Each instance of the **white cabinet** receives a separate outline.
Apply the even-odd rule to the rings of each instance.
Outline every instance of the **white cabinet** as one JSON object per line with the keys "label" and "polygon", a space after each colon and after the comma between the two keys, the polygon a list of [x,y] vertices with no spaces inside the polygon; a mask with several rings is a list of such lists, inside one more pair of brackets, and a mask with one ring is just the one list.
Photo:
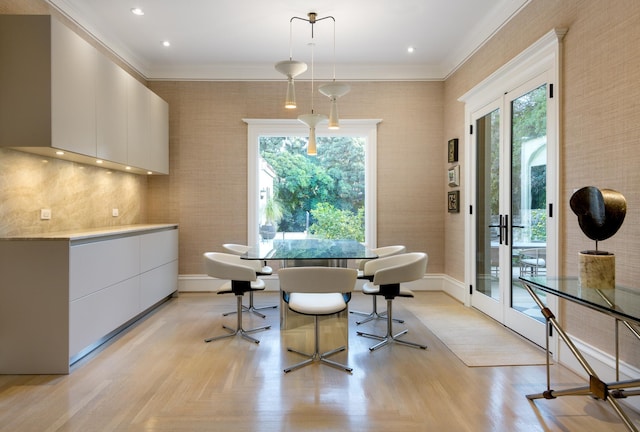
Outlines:
{"label": "white cabinet", "polygon": [[143,86],[132,77],[129,81],[128,100],[128,148],[127,163],[131,166],[148,169],[154,172],[163,173],[169,173],[168,137],[168,104],[158,96]]}
{"label": "white cabinet", "polygon": [[95,165],[98,158],[106,162],[101,166],[126,171],[128,166],[138,168],[129,172],[168,174],[168,104],[106,57],[73,31],[51,16],[21,15],[0,15],[0,139],[0,145],[47,156]]}
{"label": "white cabinet", "polygon": [[68,373],[70,363],[93,349],[107,337],[144,312],[177,291],[178,259],[178,229],[174,224],[125,230],[121,232],[110,230],[103,235],[44,238],[0,239],[0,348],[0,373],[21,374],[27,373],[44,374]]}
{"label": "white cabinet", "polygon": [[97,65],[96,106],[96,113],[97,121],[96,128],[97,150],[97,157],[104,160],[126,163],[127,157],[127,98],[128,80],[133,79],[129,74],[102,55],[98,55]]}
{"label": "white cabinet", "polygon": [[51,122],[52,132],[51,145],[56,148],[95,157],[96,151],[96,70],[98,54],[94,48],[68,28],[56,20],[51,20]]}

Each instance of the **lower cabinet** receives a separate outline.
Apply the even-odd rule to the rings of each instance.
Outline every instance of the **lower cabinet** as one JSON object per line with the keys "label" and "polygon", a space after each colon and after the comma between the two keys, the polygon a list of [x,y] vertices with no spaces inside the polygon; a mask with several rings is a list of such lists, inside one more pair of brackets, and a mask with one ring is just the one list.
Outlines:
{"label": "lower cabinet", "polygon": [[70,238],[37,239],[6,239],[0,242],[0,294],[3,300],[0,305],[0,374],[53,374],[68,373],[70,364],[96,347],[109,336],[156,304],[177,291],[178,263],[178,226],[166,228],[119,233],[111,231],[107,235],[78,239]]}

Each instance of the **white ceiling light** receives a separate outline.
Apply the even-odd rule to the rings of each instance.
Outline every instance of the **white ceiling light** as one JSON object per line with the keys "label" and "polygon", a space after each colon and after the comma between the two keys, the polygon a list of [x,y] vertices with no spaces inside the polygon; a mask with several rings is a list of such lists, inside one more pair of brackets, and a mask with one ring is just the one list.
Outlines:
{"label": "white ceiling light", "polygon": [[134,15],[136,15],[140,16],[144,15],[144,11],[140,8],[132,8],[131,11]]}

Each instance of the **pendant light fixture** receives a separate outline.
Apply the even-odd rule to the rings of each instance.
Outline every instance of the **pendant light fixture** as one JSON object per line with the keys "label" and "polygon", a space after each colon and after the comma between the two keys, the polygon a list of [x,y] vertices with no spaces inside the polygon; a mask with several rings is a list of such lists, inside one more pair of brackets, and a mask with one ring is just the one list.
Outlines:
{"label": "pendant light fixture", "polygon": [[[316,126],[320,123],[328,119],[330,129],[339,129],[339,121],[337,105],[337,99],[347,93],[350,89],[349,85],[335,81],[335,51],[336,46],[335,41],[335,18],[328,16],[321,18],[317,18],[316,12],[310,12],[307,19],[296,17],[290,18],[290,56],[289,60],[280,62],[275,65],[276,70],[287,76],[288,81],[285,108],[296,108],[293,78],[307,70],[307,64],[292,59],[292,24],[293,20],[300,20],[305,21],[311,24],[311,32],[312,42],[310,43],[311,49],[311,113],[298,116],[298,120],[305,124],[309,127],[309,138],[307,150],[307,155],[316,155]],[[333,82],[320,86],[319,91],[324,95],[330,98],[331,102],[331,108],[329,117],[323,114],[314,113],[314,51],[315,45],[313,41],[314,37],[314,26],[316,22],[326,19],[332,19],[334,24],[333,35]]]}
{"label": "pendant light fixture", "polygon": [[331,102],[328,129],[339,129],[339,120],[337,104],[337,99],[346,94],[350,91],[350,87],[348,84],[342,83],[336,81],[336,54],[335,19],[333,19],[334,23],[333,34],[333,78],[331,83],[321,85],[318,90],[321,93],[329,98]]}

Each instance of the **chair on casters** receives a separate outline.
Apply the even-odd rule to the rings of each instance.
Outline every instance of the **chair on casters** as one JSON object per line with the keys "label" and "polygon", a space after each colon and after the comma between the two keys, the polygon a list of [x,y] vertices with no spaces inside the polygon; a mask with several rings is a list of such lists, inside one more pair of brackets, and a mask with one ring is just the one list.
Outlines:
{"label": "chair on casters", "polygon": [[[271,275],[273,271],[271,267],[266,264],[266,262],[262,262],[258,260],[245,260],[247,265],[254,266],[258,276]],[[249,306],[243,306],[243,311],[250,312],[264,318],[267,316],[257,311],[268,309],[277,308],[277,305],[261,307],[258,308],[254,307],[254,297],[252,290],[249,294]],[[252,248],[246,245],[228,243],[223,245],[223,248],[229,253],[236,255],[242,255]],[[222,314],[225,316],[236,313],[236,311],[232,311]]]}
{"label": "chair on casters", "polygon": [[297,313],[314,316],[314,353],[308,354],[287,347],[288,352],[293,352],[309,358],[283,370],[287,373],[317,361],[342,369],[348,372],[352,372],[352,368],[328,359],[332,355],[345,350],[345,345],[327,352],[319,353],[319,333],[318,316],[333,315],[346,309],[355,285],[357,273],[355,269],[336,267],[291,267],[278,270],[280,287],[283,294],[283,298],[291,310]]}
{"label": "chair on casters", "polygon": [[250,266],[245,265],[238,255],[213,252],[206,252],[204,257],[206,272],[209,276],[221,279],[229,279],[216,294],[223,294],[232,293],[236,296],[237,310],[237,324],[235,329],[222,325],[230,334],[204,339],[208,342],[234,336],[240,334],[243,338],[256,343],[260,342],[248,334],[261,330],[265,330],[270,328],[270,326],[264,326],[246,330],[242,327],[242,314],[243,308],[242,299],[245,292],[251,292],[265,289],[265,284],[263,280],[258,279],[254,268]]}
{"label": "chair on casters", "polygon": [[402,287],[400,283],[418,280],[424,276],[427,267],[428,257],[426,253],[415,252],[381,258],[370,261],[365,264],[365,274],[374,274],[373,280],[364,284],[363,293],[376,296],[384,296],[387,303],[387,334],[383,336],[358,331],[357,335],[379,340],[380,342],[370,347],[370,352],[388,344],[396,342],[405,345],[423,349],[428,346],[399,339],[397,338],[409,332],[405,330],[394,335],[392,327],[393,320],[392,309],[392,302],[395,297],[414,297],[413,292]]}
{"label": "chair on casters", "polygon": [[[356,322],[357,326],[375,319],[386,319],[385,312],[378,313],[377,308],[377,297],[372,295],[373,310],[369,313],[357,311],[350,311],[350,313],[360,315],[365,317],[365,319]],[[394,245],[392,246],[388,246],[371,249],[379,258],[401,254],[406,252],[405,246],[401,245]],[[370,281],[373,279],[373,274],[367,275],[364,274],[364,265],[371,260],[364,259],[359,261],[358,266],[358,279],[364,279]],[[394,318],[393,321],[400,323],[404,323],[404,320]]]}

